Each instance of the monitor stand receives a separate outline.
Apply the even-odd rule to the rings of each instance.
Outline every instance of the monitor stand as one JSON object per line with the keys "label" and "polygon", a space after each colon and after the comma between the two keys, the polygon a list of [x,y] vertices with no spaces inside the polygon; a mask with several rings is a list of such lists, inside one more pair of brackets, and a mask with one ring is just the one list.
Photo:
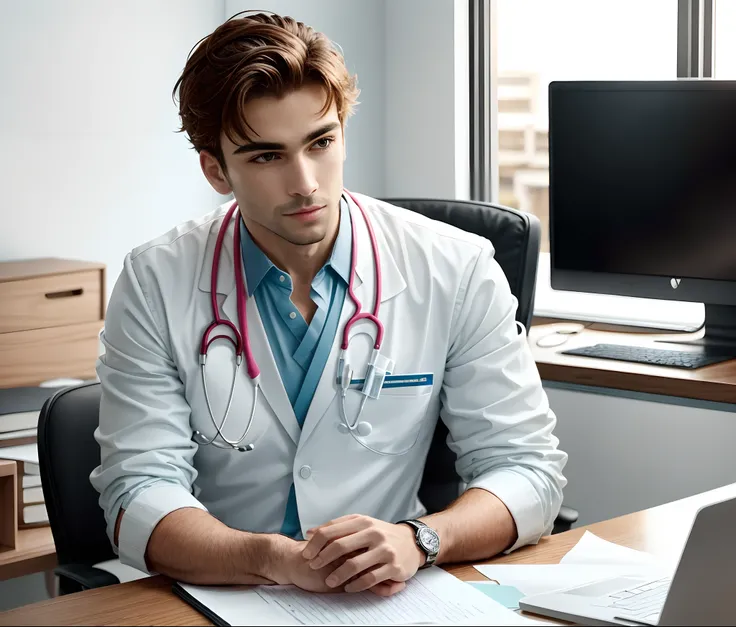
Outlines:
{"label": "monitor stand", "polygon": [[727,355],[736,359],[736,306],[718,305],[705,304],[704,336],[700,338],[676,340],[678,339],[656,340],[660,342],[665,342],[671,344],[679,344],[702,347],[704,352],[708,354]]}

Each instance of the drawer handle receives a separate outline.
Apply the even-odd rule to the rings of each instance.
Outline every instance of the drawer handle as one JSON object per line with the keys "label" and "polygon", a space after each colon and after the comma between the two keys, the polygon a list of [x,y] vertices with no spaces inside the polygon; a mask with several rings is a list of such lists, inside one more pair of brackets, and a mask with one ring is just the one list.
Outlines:
{"label": "drawer handle", "polygon": [[80,289],[75,289],[63,291],[46,293],[45,296],[46,298],[51,299],[65,298],[79,296],[83,294],[83,288],[78,288]]}

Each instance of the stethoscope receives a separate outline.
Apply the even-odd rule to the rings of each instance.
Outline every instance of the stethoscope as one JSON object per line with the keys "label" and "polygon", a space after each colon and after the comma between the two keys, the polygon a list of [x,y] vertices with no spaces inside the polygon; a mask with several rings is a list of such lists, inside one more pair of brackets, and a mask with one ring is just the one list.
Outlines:
{"label": "stethoscope", "polygon": [[[219,448],[243,452],[255,450],[255,443],[244,444],[253,423],[260,384],[260,370],[251,351],[247,326],[245,285],[243,276],[240,230],[236,225],[234,229],[233,243],[238,322],[241,328],[220,316],[216,295],[216,288],[223,242],[232,217],[237,208],[237,200],[229,209],[218,232],[211,271],[211,285],[210,296],[214,319],[203,334],[200,347],[199,361],[206,404],[216,433],[210,440],[197,429],[192,438],[200,445],[213,445]],[[367,437],[372,431],[371,423],[359,420],[368,398],[378,398],[386,375],[393,369],[393,361],[380,354],[385,329],[378,318],[382,286],[381,267],[377,243],[372,226],[364,209],[351,192],[345,190],[361,212],[371,240],[375,271],[375,299],[372,313],[362,312],[362,304],[355,295],[354,287],[357,259],[357,242],[355,221],[351,221],[352,239],[351,266],[348,293],[355,306],[356,310],[344,327],[337,373],[337,383],[340,389],[340,432],[351,434],[361,445],[374,451],[355,436]],[[364,319],[374,323],[376,330],[376,337],[361,391],[363,395],[355,420],[349,421],[345,405],[347,392],[352,380],[353,370],[348,363],[347,358],[351,327],[357,322]],[[235,370],[226,408],[222,420],[218,426],[209,398],[205,366],[210,345],[218,339],[228,340],[233,346],[235,353]],[[254,396],[247,424],[240,438],[233,440],[227,439],[223,433],[232,405],[235,386],[243,359],[245,359],[248,374],[254,384]],[[221,334],[210,337],[219,326],[226,326],[233,335]]]}

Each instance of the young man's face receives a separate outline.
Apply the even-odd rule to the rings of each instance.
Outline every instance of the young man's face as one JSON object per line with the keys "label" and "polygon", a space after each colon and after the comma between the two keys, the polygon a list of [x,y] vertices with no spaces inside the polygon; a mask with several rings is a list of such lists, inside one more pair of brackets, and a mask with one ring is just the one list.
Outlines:
{"label": "young man's face", "polygon": [[204,152],[200,156],[203,171],[214,188],[221,194],[233,193],[247,226],[256,237],[274,235],[294,245],[316,244],[336,231],[343,183],[344,143],[342,130],[334,103],[324,116],[318,117],[325,101],[325,91],[320,86],[305,86],[279,99],[269,96],[251,100],[244,109],[245,119],[256,134],[241,144],[232,143],[223,133],[221,141],[227,171],[223,172],[212,156]]}

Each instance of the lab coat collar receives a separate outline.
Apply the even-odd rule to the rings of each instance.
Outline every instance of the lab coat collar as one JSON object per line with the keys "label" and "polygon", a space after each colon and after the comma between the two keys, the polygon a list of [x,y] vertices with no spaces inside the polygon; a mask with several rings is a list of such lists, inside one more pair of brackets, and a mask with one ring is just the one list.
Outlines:
{"label": "lab coat collar", "polygon": [[[257,309],[255,298],[248,298],[246,302],[246,312],[249,339],[252,351],[261,373],[260,384],[263,395],[273,410],[280,422],[295,444],[299,442],[301,430],[281,378],[268,342],[267,336]],[[221,305],[222,316],[234,323],[238,320],[233,258],[233,229],[238,227],[238,220],[232,218],[223,242],[216,289],[217,293],[227,295]],[[221,208],[223,214],[212,221],[200,274],[199,289],[205,292],[210,292],[212,264],[217,236],[226,212],[231,202]],[[248,376],[244,365],[241,369],[243,376]],[[238,218],[237,212],[233,217]]]}
{"label": "lab coat collar", "polygon": [[[386,301],[403,291],[406,287],[406,283],[396,262],[387,244],[385,235],[376,220],[376,211],[371,208],[376,203],[372,198],[359,194],[353,193],[366,211],[376,237],[380,260],[382,281],[381,302]],[[369,282],[372,290],[375,279],[375,267],[371,241],[367,226],[360,210],[350,197],[346,195],[351,209],[352,220],[356,227],[356,233],[358,256],[356,267],[356,275],[355,286],[360,287],[365,281]],[[365,309],[372,310],[373,296],[370,301],[361,300]]]}

